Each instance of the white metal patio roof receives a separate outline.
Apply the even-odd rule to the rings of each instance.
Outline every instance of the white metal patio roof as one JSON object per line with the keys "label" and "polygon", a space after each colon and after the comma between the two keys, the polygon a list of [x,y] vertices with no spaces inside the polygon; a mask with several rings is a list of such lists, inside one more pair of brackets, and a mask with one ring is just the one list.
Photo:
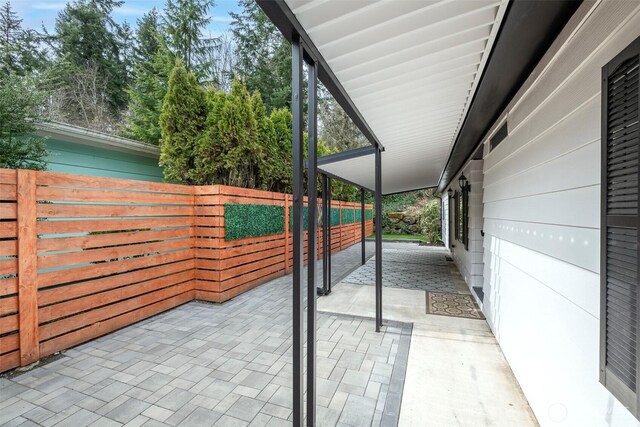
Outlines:
{"label": "white metal patio roof", "polygon": [[[434,1],[361,0],[285,0],[288,5],[332,70],[385,149],[382,158],[383,194],[437,185],[452,146],[489,54],[507,4],[507,0]],[[368,188],[374,188],[373,155],[321,166],[322,170]]]}
{"label": "white metal patio roof", "polygon": [[[485,135],[579,5],[581,1],[491,0],[256,0],[260,6],[288,40],[300,37],[306,60],[318,62],[318,76],[373,146],[385,148],[382,154],[382,193],[386,194],[436,186],[442,191],[476,149]],[[358,157],[338,156],[320,163],[319,169],[335,177],[369,189],[374,188],[374,155],[363,156],[358,151]]]}

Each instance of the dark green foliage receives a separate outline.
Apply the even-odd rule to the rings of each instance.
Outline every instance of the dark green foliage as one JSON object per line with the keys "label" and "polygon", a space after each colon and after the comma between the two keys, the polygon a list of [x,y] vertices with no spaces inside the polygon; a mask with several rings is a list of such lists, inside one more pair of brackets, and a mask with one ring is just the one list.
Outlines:
{"label": "dark green foliage", "polygon": [[357,222],[361,222],[362,220],[362,210],[360,209],[356,209],[355,214],[355,221]]}
{"label": "dark green foliage", "polygon": [[155,145],[159,145],[161,133],[159,123],[159,119],[163,102],[167,89],[168,78],[175,61],[174,57],[168,50],[165,39],[162,34],[158,13],[155,8],[138,20],[136,35],[137,41],[133,62],[133,76],[132,83],[128,90],[129,98],[129,113],[127,121],[127,127],[123,136]]}
{"label": "dark green foliage", "polygon": [[200,137],[204,133],[207,114],[206,95],[193,74],[187,71],[182,61],[178,59],[169,79],[168,91],[164,101],[160,118],[161,136],[161,149],[160,164],[163,168],[166,181],[188,184],[199,184],[198,172],[195,168],[196,146]]}
{"label": "dark green foliage", "polygon": [[[83,93],[83,97],[104,97],[112,114],[117,115],[126,107],[128,99],[126,90],[128,83],[127,69],[122,52],[125,49],[120,28],[111,17],[113,10],[121,6],[123,2],[110,0],[78,0],[73,3],[69,3],[58,15],[55,26],[55,42],[56,54],[55,73],[58,87],[61,91],[74,94],[68,95],[64,99],[77,99],[78,81],[89,69],[96,71],[94,77],[98,93]],[[63,107],[67,116],[72,119],[76,115],[84,114],[81,104],[66,103]]]}
{"label": "dark green foliage", "polygon": [[330,225],[332,226],[336,226],[340,225],[341,221],[340,216],[340,208],[331,208],[331,220]]}
{"label": "dark green foliage", "polygon": [[354,210],[353,208],[343,208],[342,211],[342,224],[349,224],[353,223],[355,219]]}
{"label": "dark green foliage", "polygon": [[288,107],[291,100],[291,50],[290,45],[254,0],[239,0],[241,9],[240,13],[231,13],[232,19],[231,27],[236,47],[236,55],[237,61],[235,73],[247,86],[250,92],[257,90],[261,93],[268,113],[278,108]]}
{"label": "dark green foliage", "polygon": [[20,75],[24,75],[30,73],[43,65],[46,61],[45,54],[41,46],[42,36],[32,29],[22,29],[22,21],[15,12],[8,0],[4,5],[0,6],[0,77],[6,77],[11,73]]}
{"label": "dark green foliage", "polygon": [[279,206],[256,204],[225,204],[225,240],[228,241],[252,237],[280,234],[284,232],[284,206]]}
{"label": "dark green foliage", "polygon": [[[306,205],[303,209],[303,219],[302,217],[303,224],[303,228],[304,230],[308,230],[309,218],[309,213],[308,208]],[[293,230],[293,208],[291,205],[289,208],[289,231],[292,232]]]}
{"label": "dark green foliage", "polygon": [[366,212],[366,220],[372,220],[373,218],[373,210],[371,209],[367,209]]}
{"label": "dark green foliage", "polygon": [[188,71],[192,72],[199,77],[204,74],[206,65],[203,61],[207,50],[207,42],[204,38],[202,32],[211,21],[212,17],[208,13],[209,9],[215,5],[214,0],[168,0],[165,9],[165,29],[168,34],[172,53],[183,61]]}
{"label": "dark green foliage", "polygon": [[5,77],[0,77],[0,168],[16,168],[40,170],[46,169],[47,163],[47,153],[43,138],[27,136],[35,132],[35,124],[44,120],[42,112],[45,101],[45,94],[39,91],[37,81],[29,76],[19,76],[12,73]]}

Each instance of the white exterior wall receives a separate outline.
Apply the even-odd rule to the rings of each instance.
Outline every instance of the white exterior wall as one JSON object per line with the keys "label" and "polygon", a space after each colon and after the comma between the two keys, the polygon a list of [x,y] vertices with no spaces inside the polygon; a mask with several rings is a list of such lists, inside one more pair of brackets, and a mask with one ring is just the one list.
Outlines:
{"label": "white exterior wall", "polygon": [[[483,187],[482,183],[483,165],[483,160],[472,160],[461,170],[472,187],[468,197],[469,208],[468,215],[469,221],[468,226],[469,238],[468,251],[461,241],[455,239],[455,226],[453,222],[455,205],[453,201],[450,210],[451,242],[455,247],[448,246],[452,253],[452,257],[469,288],[483,286],[484,265],[483,260],[483,239],[481,233],[483,226]],[[461,192],[458,182],[459,174],[452,181],[450,188],[454,191]]]}
{"label": "white exterior wall", "polygon": [[640,35],[640,1],[605,1],[595,4],[583,4],[580,10],[590,9],[573,33],[526,90],[516,96],[517,100],[507,112],[509,137],[484,158],[484,227],[485,293],[483,310],[515,374],[541,425],[594,426],[636,426],[640,424],[599,382],[599,342],[600,114],[601,67]]}

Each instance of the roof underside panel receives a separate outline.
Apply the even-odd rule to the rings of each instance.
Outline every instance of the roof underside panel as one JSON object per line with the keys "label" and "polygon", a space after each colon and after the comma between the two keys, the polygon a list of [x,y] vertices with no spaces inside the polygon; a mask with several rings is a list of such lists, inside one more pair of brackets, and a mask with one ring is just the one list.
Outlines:
{"label": "roof underside panel", "polygon": [[[285,0],[287,4],[372,130],[385,149],[382,158],[383,190],[385,194],[437,185],[489,54],[507,5],[507,0],[436,1],[352,0]],[[373,155],[323,166],[324,170],[369,188],[373,186]],[[371,167],[367,172],[358,169],[366,166]]]}

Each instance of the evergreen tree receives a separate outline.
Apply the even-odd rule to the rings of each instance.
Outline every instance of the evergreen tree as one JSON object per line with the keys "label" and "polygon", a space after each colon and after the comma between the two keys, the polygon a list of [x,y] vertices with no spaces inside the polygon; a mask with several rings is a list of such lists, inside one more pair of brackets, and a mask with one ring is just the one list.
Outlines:
{"label": "evergreen tree", "polygon": [[292,190],[292,116],[289,110],[283,108],[272,110],[270,117],[274,132],[272,144],[267,146],[264,162],[263,180],[266,184],[264,188],[273,191],[290,193]]}
{"label": "evergreen tree", "polygon": [[43,121],[44,94],[38,90],[39,86],[34,78],[30,76],[19,76],[13,73],[2,78],[0,86],[0,168],[45,170],[47,165],[47,152],[43,138],[33,136],[36,130],[35,123]]}
{"label": "evergreen tree", "polygon": [[171,48],[174,55],[181,58],[188,70],[199,75],[203,74],[202,62],[205,56],[207,49],[207,41],[202,38],[202,30],[211,22],[211,18],[208,14],[208,9],[215,6],[214,0],[167,0],[164,17],[166,29],[169,39]]}
{"label": "evergreen tree", "polygon": [[245,84],[250,91],[259,91],[263,97],[268,113],[277,108],[289,107],[291,98],[291,56],[290,45],[257,4],[254,0],[240,0],[239,3],[242,9],[240,13],[231,13],[232,19],[231,27],[236,46],[236,74]]}
{"label": "evergreen tree", "polygon": [[159,119],[163,100],[166,93],[169,74],[174,63],[175,59],[166,46],[166,42],[161,33],[159,17],[158,12],[154,9],[139,19],[136,36],[138,42],[134,52],[134,63],[132,84],[128,90],[130,101],[127,128],[123,135],[133,139],[151,144],[158,145],[160,140],[160,133]]}
{"label": "evergreen tree", "polygon": [[164,169],[165,180],[186,184],[194,184],[198,182],[194,179],[195,161],[195,154],[198,141],[205,129],[207,114],[207,101],[205,92],[198,83],[193,73],[187,71],[183,62],[178,59],[169,79],[168,90],[164,100],[160,117],[161,140],[160,144],[161,148],[160,164]]}
{"label": "evergreen tree", "polygon": [[43,51],[40,47],[40,43],[42,38],[38,33],[32,30],[27,30],[22,28],[22,21],[12,8],[9,1],[0,6],[0,78],[5,77],[12,73],[20,75],[25,75],[41,67],[45,61],[45,55]]}
{"label": "evergreen tree", "polygon": [[258,142],[256,133],[257,123],[253,111],[252,101],[245,86],[238,81],[234,81],[231,92],[226,98],[222,107],[218,124],[219,137],[222,144],[224,178],[223,183],[227,185],[255,188],[263,152],[262,147]]}
{"label": "evergreen tree", "polygon": [[[122,47],[120,28],[112,19],[111,14],[114,8],[121,6],[122,1],[106,0],[79,0],[67,5],[58,15],[55,26],[56,33],[54,38],[57,57],[55,69],[57,87],[62,93],[62,108],[63,118],[73,122],[76,117],[86,115],[86,109],[83,110],[83,102],[105,103],[112,115],[117,117],[127,104],[127,67],[121,53]],[[84,76],[89,71],[95,75],[92,79],[100,90],[95,93],[78,93],[78,80],[83,81]]]}

